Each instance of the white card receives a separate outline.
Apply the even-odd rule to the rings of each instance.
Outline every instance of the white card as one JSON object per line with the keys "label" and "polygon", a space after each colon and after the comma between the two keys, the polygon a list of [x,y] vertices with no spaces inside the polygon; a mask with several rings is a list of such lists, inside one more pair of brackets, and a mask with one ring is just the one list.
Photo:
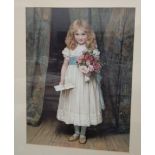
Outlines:
{"label": "white card", "polygon": [[58,85],[54,86],[54,87],[56,91],[60,91],[70,89],[75,88],[75,84],[74,86],[72,83],[68,83],[63,85]]}

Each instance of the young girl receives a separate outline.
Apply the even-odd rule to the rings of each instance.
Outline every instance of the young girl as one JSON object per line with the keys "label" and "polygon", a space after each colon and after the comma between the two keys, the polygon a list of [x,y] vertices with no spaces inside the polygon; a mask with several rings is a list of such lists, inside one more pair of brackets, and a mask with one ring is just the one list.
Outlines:
{"label": "young girl", "polygon": [[95,35],[88,23],[84,20],[75,20],[71,25],[67,34],[66,41],[65,39],[66,46],[62,52],[63,56],[64,56],[64,60],[61,71],[61,79],[59,84],[64,84],[70,82],[74,84],[76,88],[61,91],[60,94],[59,103],[57,113],[57,119],[66,123],[67,124],[74,124],[74,133],[70,138],[69,136],[69,141],[74,141],[79,139],[79,143],[83,144],[86,143],[87,138],[86,137],[86,129],[91,125],[96,125],[102,123],[102,109],[104,109],[104,103],[100,87],[95,75],[89,82],[85,81],[84,75],[79,69],[76,62],[77,58],[81,55],[84,50],[93,50],[96,57],[99,57],[100,52],[97,49]]}

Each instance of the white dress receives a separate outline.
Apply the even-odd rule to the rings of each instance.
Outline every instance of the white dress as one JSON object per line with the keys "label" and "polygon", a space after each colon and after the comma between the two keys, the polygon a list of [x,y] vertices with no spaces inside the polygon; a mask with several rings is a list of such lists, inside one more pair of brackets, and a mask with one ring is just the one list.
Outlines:
{"label": "white dress", "polygon": [[[60,92],[59,102],[57,112],[57,119],[66,123],[67,124],[71,124],[81,126],[87,126],[100,124],[102,121],[102,109],[105,109],[103,97],[102,95],[100,86],[95,77],[91,78],[90,82],[85,82],[84,76],[79,69],[77,65],[73,64],[75,65],[69,65],[66,71],[65,76],[65,83],[70,82],[74,84],[75,88],[68,90],[64,90]],[[79,56],[81,55],[83,50],[87,49],[85,45],[78,45],[74,50],[70,50],[66,47],[62,52],[62,53],[64,57]],[[101,53],[97,50],[95,50],[97,56]],[[101,110],[101,106],[102,104],[102,108]]]}

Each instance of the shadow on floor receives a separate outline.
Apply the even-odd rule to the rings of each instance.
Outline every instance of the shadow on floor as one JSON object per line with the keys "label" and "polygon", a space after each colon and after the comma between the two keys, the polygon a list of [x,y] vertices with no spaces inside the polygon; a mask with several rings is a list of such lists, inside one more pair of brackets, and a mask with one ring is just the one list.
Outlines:
{"label": "shadow on floor", "polygon": [[[57,120],[56,116],[56,112],[54,111],[50,111],[52,112],[44,112],[42,119],[42,122],[50,121],[51,122],[51,126],[54,122],[58,122],[56,124],[55,130],[55,134],[59,134],[68,135],[68,136],[73,134],[74,132],[74,126],[71,124],[68,125],[63,122],[62,122],[58,120]],[[86,133],[88,138],[103,137],[114,134],[116,135],[121,133],[117,133],[117,132],[114,128],[109,125],[109,127],[105,127],[104,122],[98,125],[94,126],[93,125],[87,128],[87,132]]]}

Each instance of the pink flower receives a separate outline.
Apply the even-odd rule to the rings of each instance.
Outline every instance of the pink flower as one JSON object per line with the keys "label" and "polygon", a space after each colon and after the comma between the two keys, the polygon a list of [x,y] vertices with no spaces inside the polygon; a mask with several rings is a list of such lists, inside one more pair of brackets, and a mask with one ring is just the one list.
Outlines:
{"label": "pink flower", "polygon": [[84,55],[82,55],[78,57],[77,62],[78,64],[82,63],[83,59],[84,59]]}
{"label": "pink flower", "polygon": [[95,72],[97,72],[101,69],[101,65],[98,63],[94,63],[93,65]]}
{"label": "pink flower", "polygon": [[90,72],[93,72],[94,71],[94,67],[91,65],[88,66]]}
{"label": "pink flower", "polygon": [[90,65],[90,61],[88,59],[86,62],[86,65],[90,66],[88,65]]}
{"label": "pink flower", "polygon": [[94,60],[95,60],[93,56],[89,56],[91,57],[89,58],[92,63]]}
{"label": "pink flower", "polygon": [[90,55],[86,54],[84,56],[85,61],[89,60],[89,56]]}
{"label": "pink flower", "polygon": [[82,61],[82,59],[77,59],[78,64],[80,64]]}

